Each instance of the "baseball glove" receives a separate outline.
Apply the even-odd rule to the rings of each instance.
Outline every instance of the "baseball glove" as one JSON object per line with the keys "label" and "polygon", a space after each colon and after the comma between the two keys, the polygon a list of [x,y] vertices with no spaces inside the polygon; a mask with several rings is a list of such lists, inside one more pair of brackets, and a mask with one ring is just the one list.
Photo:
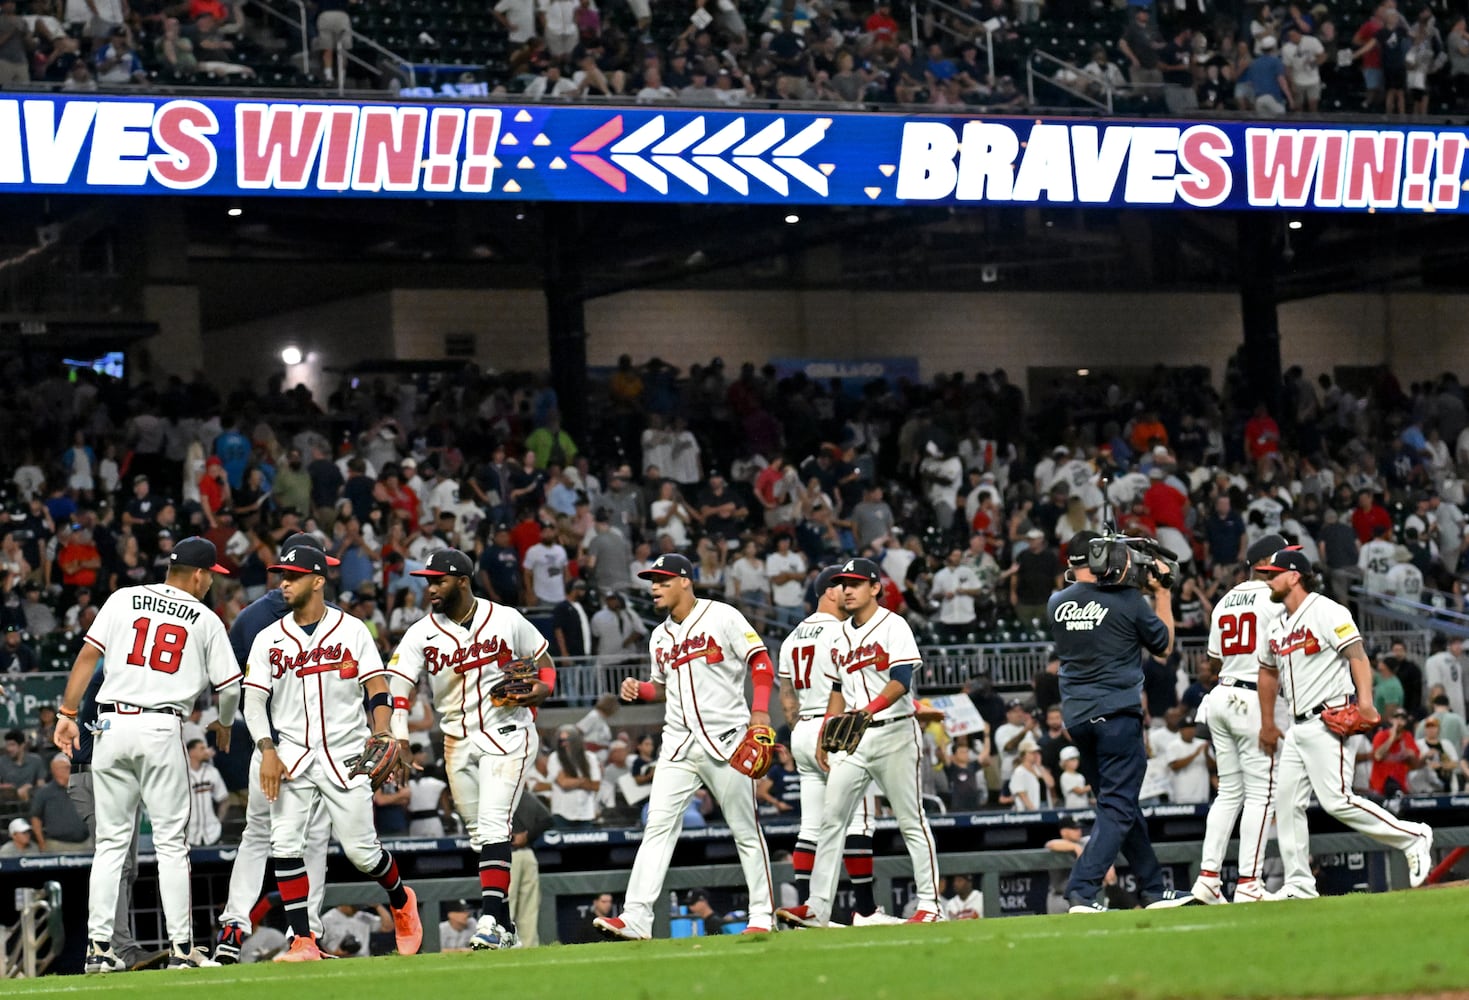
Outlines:
{"label": "baseball glove", "polygon": [[861,709],[844,713],[828,718],[823,725],[820,736],[820,747],[828,753],[855,751],[872,720],[871,715]]}
{"label": "baseball glove", "polygon": [[518,707],[531,705],[538,677],[538,669],[534,661],[527,659],[518,659],[509,662],[502,669],[504,676],[491,687],[489,692],[492,705],[496,707]]}
{"label": "baseball glove", "polygon": [[346,760],[351,766],[349,779],[360,774],[367,774],[370,778],[372,789],[377,790],[391,778],[400,773],[400,744],[388,734],[373,734],[368,739],[362,753]]}
{"label": "baseball glove", "polygon": [[775,759],[776,743],[774,730],[768,726],[756,725],[750,727],[739,745],[730,757],[729,765],[741,773],[755,779],[763,778],[770,771]]}
{"label": "baseball glove", "polygon": [[1357,705],[1350,704],[1339,708],[1329,708],[1321,713],[1322,722],[1329,729],[1343,739],[1347,738],[1357,733],[1365,733],[1374,730],[1375,725],[1364,720]]}

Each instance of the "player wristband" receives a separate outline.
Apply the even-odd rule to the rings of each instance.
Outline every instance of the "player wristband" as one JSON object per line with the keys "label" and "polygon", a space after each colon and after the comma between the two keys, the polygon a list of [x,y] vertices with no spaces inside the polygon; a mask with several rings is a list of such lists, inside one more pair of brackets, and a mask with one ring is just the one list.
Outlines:
{"label": "player wristband", "polygon": [[60,705],[57,709],[57,713],[61,716],[74,721],[78,718],[78,712],[75,710],[70,710]]}
{"label": "player wristband", "polygon": [[538,669],[537,679],[542,683],[546,685],[549,691],[554,692],[556,679],[556,671],[554,666],[545,666]]}
{"label": "player wristband", "polygon": [[874,716],[892,704],[884,697],[879,695],[870,702],[864,710],[869,716]]}
{"label": "player wristband", "polygon": [[648,702],[654,701],[656,697],[656,689],[654,684],[649,681],[639,682],[638,689],[638,700]]}
{"label": "player wristband", "polygon": [[408,711],[410,707],[410,698],[399,696],[392,699],[392,708],[396,711]]}

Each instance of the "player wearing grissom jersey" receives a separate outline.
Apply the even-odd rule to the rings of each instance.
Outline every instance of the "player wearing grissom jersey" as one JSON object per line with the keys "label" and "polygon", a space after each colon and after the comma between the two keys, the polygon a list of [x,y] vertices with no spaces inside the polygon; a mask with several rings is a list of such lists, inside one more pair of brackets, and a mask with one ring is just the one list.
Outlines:
{"label": "player wearing grissom jersey", "polygon": [[[512,854],[512,818],[540,746],[532,709],[552,693],[556,677],[545,637],[515,609],[473,596],[470,586],[476,564],[466,553],[448,548],[431,554],[423,568],[412,574],[429,579],[427,591],[430,613],[409,627],[388,664],[395,694],[394,735],[406,743],[408,696],[422,673],[428,674],[445,739],[445,765],[453,799],[468,828],[471,844],[478,852],[483,911],[470,944],[475,951],[518,947],[519,938],[508,908]],[[533,694],[515,704],[493,705],[490,689],[505,676],[505,666],[518,659],[535,661],[539,671]]]}
{"label": "player wearing grissom jersey", "polygon": [[[1406,854],[1411,886],[1423,885],[1431,868],[1432,828],[1424,824],[1406,822],[1352,792],[1355,761],[1344,740],[1325,726],[1321,712],[1355,702],[1364,722],[1371,724],[1380,720],[1372,702],[1372,667],[1349,609],[1315,591],[1310,559],[1298,547],[1278,551],[1260,570],[1271,574],[1271,595],[1287,612],[1272,626],[1268,646],[1260,659],[1259,690],[1262,750],[1271,754],[1281,744],[1277,801],[1278,840],[1285,871],[1285,885],[1272,898],[1315,898],[1318,894],[1310,863],[1306,808],[1313,791],[1324,810],[1346,825]],[[1283,738],[1273,719],[1277,694],[1285,698],[1294,723]]]}
{"label": "player wearing grissom jersey", "polygon": [[[669,614],[650,636],[651,680],[624,679],[620,693],[624,701],[666,701],[662,747],[650,791],[645,833],[636,855],[621,917],[596,917],[593,925],[610,937],[637,941],[652,936],[653,913],[682,826],[684,811],[701,785],[708,788],[719,804],[736,845],[749,891],[747,934],[770,931],[773,903],[767,847],[756,821],[756,780],[728,765],[731,754],[741,745],[748,726],[769,726],[768,704],[775,673],[762,642],[742,614],[728,604],[694,597],[693,565],[682,555],[668,554],[658,557],[639,577],[650,581],[655,607]],[[747,665],[753,684],[753,702],[746,703],[744,688]]]}
{"label": "player wearing grissom jersey", "polygon": [[98,696],[98,718],[92,762],[96,800],[96,845],[89,886],[87,973],[109,973],[127,968],[111,948],[120,874],[127,855],[140,799],[150,815],[159,873],[159,891],[171,946],[169,968],[216,965],[193,947],[187,827],[190,807],[188,764],[182,740],[182,722],[203,690],[210,687],[219,693],[219,720],[211,725],[219,748],[226,751],[240,695],[239,673],[222,620],[201,601],[212,585],[214,573],[227,572],[216,563],[216,547],[206,539],[190,537],[173,546],[165,584],[124,588],[107,599],[85,636],[59,707],[54,742],[63,753],[71,753],[77,736],[76,713],[100,658],[107,658]]}
{"label": "player wearing grissom jersey", "polygon": [[[271,850],[276,882],[294,936],[290,948],[275,960],[294,963],[322,959],[308,916],[309,877],[304,859],[309,824],[317,807],[324,807],[345,856],[357,869],[375,879],[388,895],[399,954],[416,954],[423,937],[415,893],[402,883],[394,857],[380,845],[374,826],[371,777],[353,773],[352,766],[371,733],[386,734],[392,714],[388,680],[374,640],[362,621],[324,603],[326,553],[305,544],[289,550],[270,570],[282,573],[281,589],[291,612],[259,632],[247,657],[244,715],[260,755],[259,778],[262,792],[271,803]],[[279,734],[279,744],[272,736],[272,725]]]}
{"label": "player wearing grissom jersey", "polygon": [[[819,574],[814,588],[819,600],[817,610],[798,625],[781,645],[777,674],[781,681],[780,696],[786,719],[791,726],[790,751],[796,763],[800,784],[800,828],[792,855],[795,886],[799,900],[808,898],[826,791],[827,772],[818,762],[818,742],[832,687],[829,679],[832,649],[848,614],[842,604],[842,589],[833,579],[839,567],[828,567]],[[873,922],[879,911],[873,895],[873,832],[877,802],[869,790],[853,815],[845,840],[844,866],[857,898],[853,907],[853,924]]]}
{"label": "player wearing grissom jersey", "polygon": [[842,585],[845,609],[850,613],[834,646],[828,676],[832,686],[826,714],[835,716],[853,708],[872,717],[855,752],[837,755],[831,762],[809,898],[805,904],[776,913],[783,922],[799,927],[825,927],[829,923],[838,881],[838,864],[844,832],[868,783],[875,781],[881,794],[889,801],[908,850],[913,869],[917,908],[908,923],[926,923],[944,919],[937,897],[938,876],[934,843],[921,806],[922,733],[916,718],[911,688],[913,672],[922,662],[907,620],[880,607],[881,575],[877,565],[866,558],[847,561],[833,579]]}
{"label": "player wearing grissom jersey", "polygon": [[[250,913],[260,898],[266,862],[270,855],[271,806],[260,787],[259,772],[261,753],[253,749],[248,774],[246,820],[233,864],[226,903],[220,918],[221,929],[212,958],[222,964],[237,964],[242,943],[251,933]],[[229,639],[236,659],[243,670],[258,633],[291,612],[281,589],[277,585],[242,610],[229,628]],[[305,858],[309,881],[308,916],[312,932],[320,936],[322,900],[325,888],[330,826],[325,809],[319,806],[308,825],[309,835]],[[314,536],[301,531],[282,540],[278,555],[282,560],[296,546],[316,546]],[[328,566],[338,565],[340,561],[328,556]]]}
{"label": "player wearing grissom jersey", "polygon": [[[1234,902],[1257,902],[1265,896],[1259,873],[1272,812],[1276,761],[1260,751],[1260,722],[1257,678],[1261,651],[1268,648],[1269,631],[1284,609],[1272,600],[1267,576],[1259,573],[1231,589],[1214,607],[1206,652],[1220,680],[1200,706],[1197,720],[1208,725],[1218,769],[1218,793],[1208,812],[1198,877],[1191,895],[1206,904],[1224,903],[1219,875],[1236,819],[1240,822],[1240,852]],[[1269,533],[1252,544],[1246,554],[1247,565],[1254,567],[1288,545],[1282,536]]]}

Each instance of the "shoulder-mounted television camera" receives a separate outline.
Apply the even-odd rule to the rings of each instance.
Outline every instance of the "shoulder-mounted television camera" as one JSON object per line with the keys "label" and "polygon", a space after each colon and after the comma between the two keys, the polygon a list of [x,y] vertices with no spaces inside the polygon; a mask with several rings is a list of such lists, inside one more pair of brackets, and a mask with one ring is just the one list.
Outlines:
{"label": "shoulder-mounted television camera", "polygon": [[[1107,532],[1091,540],[1089,544],[1087,565],[1099,585],[1132,587],[1142,590],[1147,589],[1154,578],[1171,589],[1179,573],[1179,561],[1175,554],[1152,538],[1124,536],[1109,524]],[[1158,568],[1157,562],[1162,562],[1165,568]]]}

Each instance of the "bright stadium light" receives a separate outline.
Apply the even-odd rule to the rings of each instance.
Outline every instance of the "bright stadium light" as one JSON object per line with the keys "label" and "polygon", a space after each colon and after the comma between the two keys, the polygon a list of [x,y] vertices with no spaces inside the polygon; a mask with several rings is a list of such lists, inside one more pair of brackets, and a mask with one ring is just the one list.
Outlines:
{"label": "bright stadium light", "polygon": [[788,224],[795,224],[800,221],[800,217],[795,214],[787,214],[784,221]]}
{"label": "bright stadium light", "polygon": [[1289,229],[1294,230],[1300,230],[1304,224],[1299,220],[1291,220],[1288,224]]}
{"label": "bright stadium light", "polygon": [[304,358],[301,349],[293,344],[284,348],[281,352],[281,359],[284,364],[288,366],[292,366],[300,364]]}

